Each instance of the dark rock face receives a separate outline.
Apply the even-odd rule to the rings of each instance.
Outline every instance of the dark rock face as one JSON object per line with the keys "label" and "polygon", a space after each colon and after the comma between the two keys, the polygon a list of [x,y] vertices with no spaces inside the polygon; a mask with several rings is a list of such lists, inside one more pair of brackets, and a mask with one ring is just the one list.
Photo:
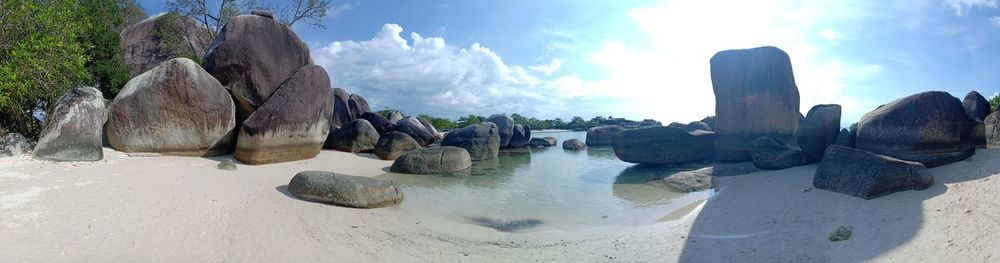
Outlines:
{"label": "dark rock face", "polygon": [[[208,29],[195,20],[183,16],[157,15],[146,19],[123,30],[120,35],[121,39],[120,45],[123,53],[122,61],[129,67],[133,77],[157,66],[162,62],[188,54],[202,58],[212,42],[211,35]],[[181,38],[177,43],[166,43],[163,38],[156,34],[158,27],[174,29],[172,33]],[[174,23],[171,27],[168,23]]]}
{"label": "dark rock face", "polygon": [[500,137],[500,144],[503,148],[509,145],[513,134],[513,130],[514,122],[512,118],[505,115],[497,114],[490,116],[487,120],[488,122],[492,122],[497,125]]}
{"label": "dark rock face", "polygon": [[394,124],[390,123],[390,121],[383,116],[377,113],[371,112],[366,112],[360,115],[360,119],[366,120],[377,130],[378,134],[383,134],[394,131],[396,129]]}
{"label": "dark rock face", "polygon": [[987,117],[984,121],[984,137],[986,144],[986,148],[991,149],[1000,149],[1000,125],[997,124],[1000,123],[1000,112],[994,112],[987,116]]}
{"label": "dark rock face", "polygon": [[715,128],[717,123],[717,117],[715,116],[709,116],[702,119],[701,122],[705,123],[714,131]]}
{"label": "dark rock face", "polygon": [[318,154],[328,136],[332,107],[331,91],[329,77],[323,68],[315,65],[309,65],[302,68],[280,86],[276,92],[245,121],[237,139],[237,144],[234,157],[242,163],[254,165],[291,161],[312,158]]}
{"label": "dark rock face", "polygon": [[24,155],[30,155],[34,147],[34,142],[33,142],[22,135],[18,133],[9,133],[4,137],[0,139],[0,157],[8,157]]}
{"label": "dark rock face", "polygon": [[974,123],[966,114],[960,101],[945,92],[931,91],[916,94],[891,102],[864,115],[859,123],[855,140],[855,148],[904,160],[920,162],[928,167],[934,167],[965,159],[974,154],[974,148],[971,129]]}
{"label": "dark rock face", "polygon": [[847,129],[841,129],[834,144],[848,147],[854,147],[854,138],[852,133]]}
{"label": "dark rock face", "polygon": [[531,138],[531,140],[529,140],[529,146],[532,147],[549,147],[557,145],[557,141],[555,138],[551,137],[540,137],[542,138],[534,137],[536,138]]}
{"label": "dark rock face", "polygon": [[687,132],[681,129],[668,127],[650,127],[626,131],[616,134],[613,139],[613,148],[616,155],[622,161],[633,163],[647,163],[670,164],[685,163],[706,160],[714,157],[713,143],[715,136],[714,132],[704,131]]}
{"label": "dark rock face", "polygon": [[520,148],[530,146],[531,132],[530,128],[521,124],[514,124],[512,130],[512,135],[511,140],[507,147],[516,148]]}
{"label": "dark rock face", "polygon": [[354,153],[366,151],[374,149],[380,137],[376,129],[365,119],[356,119],[345,126],[335,131],[330,132],[324,144],[324,147],[341,151]]}
{"label": "dark rock face", "polygon": [[396,130],[404,133],[408,135],[418,142],[422,146],[426,146],[431,144],[436,141],[434,134],[427,130],[425,126],[415,117],[411,116],[403,119],[398,122],[397,121]]}
{"label": "dark rock face", "polygon": [[813,187],[830,191],[842,193],[867,199],[871,199],[904,190],[925,190],[933,184],[933,177],[927,168],[922,164],[880,155],[857,149],[835,145],[828,148],[823,159],[819,164],[814,175]]}
{"label": "dark rock face", "polygon": [[973,119],[979,121],[983,121],[988,115],[992,113],[990,104],[988,100],[979,93],[975,91],[970,91],[964,98],[962,104],[968,116]]}
{"label": "dark rock face", "polygon": [[439,132],[437,130],[428,120],[419,117],[415,118],[422,124],[427,131],[431,133],[432,136],[434,137],[435,141],[440,141],[443,139],[443,135]]}
{"label": "dark rock face", "polygon": [[973,126],[970,131],[974,144],[975,148],[985,148],[986,146],[985,123],[979,121],[975,121]]}
{"label": "dark rock face", "polygon": [[[309,53],[309,49],[290,28],[273,19],[255,15],[239,15],[231,18],[212,43],[204,59],[204,68],[230,91],[237,106],[239,120],[244,120],[257,108],[262,106],[279,88],[282,83],[301,68],[312,63]],[[325,88],[330,89],[328,84]]]}
{"label": "dark rock face", "polygon": [[457,129],[447,134],[441,142],[441,146],[454,146],[463,148],[468,151],[470,156],[473,161],[486,160],[497,158],[500,146],[500,139],[497,126],[491,122],[485,122],[480,124],[470,125],[463,128]]}
{"label": "dark rock face", "polygon": [[586,144],[589,146],[606,146],[612,144],[612,139],[614,135],[625,131],[626,129],[620,126],[614,125],[605,125],[591,128],[587,130]]}
{"label": "dark rock face", "polygon": [[815,160],[820,160],[827,147],[835,143],[840,130],[841,106],[834,104],[816,105],[808,112],[805,120],[800,127],[796,136],[799,145],[807,156]]}
{"label": "dark rock face", "polygon": [[784,169],[797,166],[807,163],[806,156],[802,151],[793,149],[780,140],[772,137],[761,137],[756,139],[751,147],[751,157],[752,161],[757,168],[772,170]]}
{"label": "dark rock face", "polygon": [[399,132],[389,132],[380,136],[373,152],[382,160],[395,160],[400,156],[410,151],[417,150],[423,148],[415,140],[405,133]]}
{"label": "dark rock face", "polygon": [[786,141],[793,141],[799,119],[799,93],[796,86],[789,57],[786,53],[776,47],[761,47],[750,49],[718,51],[710,60],[712,82],[716,100],[717,123],[713,127],[716,133],[715,143],[719,161],[727,162],[737,162],[750,160],[749,148],[754,139],[764,136],[774,137]]}
{"label": "dark rock face", "polygon": [[562,145],[563,149],[572,150],[581,150],[586,149],[587,145],[583,142],[578,139],[573,138],[575,139],[571,139],[564,141]]}
{"label": "dark rock face", "polygon": [[363,113],[371,111],[369,106],[367,102],[364,98],[359,95],[355,94],[351,94],[348,99],[348,108],[350,112],[353,119],[360,118]]}
{"label": "dark rock face", "polygon": [[350,94],[344,90],[340,88],[334,88],[332,94],[333,104],[333,111],[331,121],[331,125],[334,125],[338,127],[341,127],[352,121],[357,118],[355,116],[351,115],[351,111],[349,107],[349,102]]}
{"label": "dark rock face", "polygon": [[702,122],[698,121],[700,122],[692,122],[686,125],[684,129],[687,131],[701,130],[706,131],[712,131],[712,128],[706,123]]}
{"label": "dark rock face", "polygon": [[113,148],[123,152],[152,152],[171,155],[190,156],[212,156],[230,153],[234,141],[235,107],[230,95],[219,82],[194,62],[186,58],[177,58],[166,62],[130,80],[110,105],[106,131],[108,142]]}
{"label": "dark rock face", "polygon": [[397,205],[403,201],[403,194],[400,188],[394,182],[365,177],[345,175],[337,175],[330,172],[316,171],[305,171],[296,174],[288,184],[288,191],[297,198],[306,201],[356,208],[377,208]]}
{"label": "dark rock face", "polygon": [[417,174],[444,173],[456,172],[464,170],[470,167],[472,161],[470,155],[464,148],[443,146],[441,147],[425,148],[408,152],[396,159],[390,169],[394,173]]}
{"label": "dark rock face", "polygon": [[56,161],[95,161],[103,159],[102,140],[103,125],[107,118],[106,102],[101,92],[94,87],[79,87],[70,90],[61,96],[47,118],[39,139],[33,151],[33,157],[38,159]]}
{"label": "dark rock face", "polygon": [[403,117],[401,113],[397,111],[393,111],[390,115],[389,120],[389,122],[395,125],[396,124],[401,120],[403,119]]}

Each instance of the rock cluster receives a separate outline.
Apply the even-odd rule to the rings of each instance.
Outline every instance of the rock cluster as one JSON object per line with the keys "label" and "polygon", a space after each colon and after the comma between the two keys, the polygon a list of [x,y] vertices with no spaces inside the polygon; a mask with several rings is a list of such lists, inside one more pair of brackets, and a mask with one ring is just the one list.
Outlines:
{"label": "rock cluster", "polygon": [[497,158],[500,147],[500,137],[497,125],[491,122],[484,122],[457,129],[447,134],[441,142],[441,146],[454,146],[466,149],[473,161],[487,160]]}

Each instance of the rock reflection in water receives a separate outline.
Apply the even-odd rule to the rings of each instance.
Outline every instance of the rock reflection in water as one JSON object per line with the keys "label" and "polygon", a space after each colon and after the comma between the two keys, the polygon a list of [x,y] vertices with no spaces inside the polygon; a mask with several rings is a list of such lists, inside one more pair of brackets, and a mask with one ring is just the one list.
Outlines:
{"label": "rock reflection in water", "polygon": [[483,217],[475,217],[469,219],[475,224],[491,228],[503,232],[516,232],[522,230],[536,227],[542,225],[543,221],[539,219],[528,219],[510,220],[498,219]]}

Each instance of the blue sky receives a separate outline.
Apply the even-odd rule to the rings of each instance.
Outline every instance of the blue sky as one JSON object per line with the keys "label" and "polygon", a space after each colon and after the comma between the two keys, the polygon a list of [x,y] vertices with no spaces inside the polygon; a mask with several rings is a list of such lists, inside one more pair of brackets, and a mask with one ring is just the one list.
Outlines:
{"label": "blue sky", "polygon": [[[910,94],[928,90],[944,90],[961,99],[970,90],[978,90],[987,97],[997,92],[1000,85],[1000,10],[997,0],[933,0],[703,1],[623,0],[483,1],[375,0],[371,1],[335,1],[321,29],[298,24],[292,29],[310,45],[315,62],[327,69],[335,86],[366,96],[373,108],[392,107],[410,114],[424,113],[452,118],[468,114],[517,113],[544,118],[604,115],[637,119],[654,118],[663,122],[696,120],[715,113],[708,62],[714,52],[727,49],[774,45],[790,53],[804,113],[814,104],[835,103],[844,106],[843,123],[851,123],[876,106]],[[162,1],[139,1],[151,15],[163,11]]]}

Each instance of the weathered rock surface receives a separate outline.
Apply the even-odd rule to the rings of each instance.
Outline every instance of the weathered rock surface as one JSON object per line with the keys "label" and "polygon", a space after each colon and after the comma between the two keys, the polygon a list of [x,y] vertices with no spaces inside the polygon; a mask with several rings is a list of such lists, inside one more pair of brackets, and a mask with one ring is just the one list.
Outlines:
{"label": "weathered rock surface", "polygon": [[841,111],[841,106],[834,104],[828,104],[824,105],[817,105],[810,109],[799,129],[796,136],[798,144],[806,155],[816,161],[821,159],[827,147],[835,143],[837,139],[840,129]]}
{"label": "weathered rock surface", "polygon": [[384,134],[390,132],[395,131],[395,125],[390,122],[390,121],[380,114],[372,112],[366,112],[361,114],[360,119],[366,120],[377,130],[378,134]]}
{"label": "weathered rock surface", "polygon": [[847,129],[841,129],[834,144],[848,147],[854,147],[854,138],[852,133]]}
{"label": "weathered rock surface", "polygon": [[[208,29],[199,22],[183,16],[175,15],[158,15],[150,17],[123,30],[120,34],[120,46],[123,52],[122,60],[129,68],[133,77],[157,66],[162,62],[188,54],[199,58],[204,56],[212,41],[211,35]],[[168,42],[166,38],[160,36],[158,32],[168,33],[178,37],[176,41]]]}
{"label": "weathered rock surface", "polygon": [[664,178],[663,181],[668,187],[678,191],[687,193],[707,190],[715,187],[712,180],[715,177],[721,177],[734,176],[748,174],[760,171],[756,166],[748,162],[742,162],[740,163],[719,163],[712,166],[690,171],[683,171],[672,174]]}
{"label": "weathered rock surface", "polygon": [[751,159],[755,166],[762,169],[775,170],[788,168],[802,165],[807,163],[806,155],[801,151],[791,148],[781,140],[771,137],[761,137],[756,139],[751,148]]}
{"label": "weathered rock surface", "polygon": [[344,90],[340,88],[334,88],[332,92],[332,99],[333,111],[331,120],[331,124],[337,127],[341,127],[357,118],[351,114],[351,112],[348,101],[351,95]]}
{"label": "weathered rock surface", "polygon": [[934,167],[965,159],[974,154],[974,148],[971,129],[974,123],[967,115],[959,100],[945,92],[932,91],[920,93],[896,100],[878,108],[864,115],[859,122],[855,139],[855,148],[904,160],[920,162],[928,167]]}
{"label": "weathered rock surface", "polygon": [[795,82],[789,57],[784,51],[774,47],[761,47],[750,49],[718,51],[710,60],[712,82],[716,100],[717,123],[713,127],[716,133],[715,143],[719,161],[727,162],[737,162],[750,160],[750,145],[757,137],[768,136],[791,142],[797,129],[799,120],[799,93]]}
{"label": "weathered rock surface", "polygon": [[0,157],[9,157],[16,156],[27,155],[31,154],[34,147],[34,142],[33,142],[22,135],[18,133],[9,133],[0,139]]}
{"label": "weathered rock surface", "polygon": [[393,111],[390,115],[389,120],[389,122],[395,125],[396,124],[401,120],[403,119],[403,117],[401,113],[397,111]]}
{"label": "weathered rock surface", "polygon": [[423,118],[417,117],[417,119],[432,136],[434,137],[435,141],[440,141],[442,140],[444,136],[434,127],[432,123],[431,123],[427,120]]}
{"label": "weathered rock surface", "polygon": [[830,191],[842,193],[867,199],[871,199],[904,190],[923,190],[933,185],[933,177],[927,168],[922,164],[880,155],[852,148],[835,145],[829,147],[823,159],[819,164],[814,175],[813,187]]}
{"label": "weathered rock surface", "polygon": [[341,151],[354,153],[366,151],[374,149],[380,137],[378,132],[366,119],[357,119],[335,131],[331,131],[324,144],[324,147]]}
{"label": "weathered rock surface", "polygon": [[399,186],[393,182],[375,179],[376,178],[345,175],[337,175],[331,172],[315,171],[306,171],[296,174],[288,184],[288,190],[292,195],[301,200],[355,208],[377,208],[397,205],[403,201],[403,194]]}
{"label": "weathered rock surface", "polygon": [[128,82],[110,105],[106,129],[108,143],[114,148],[123,152],[152,152],[171,155],[192,156],[211,156],[230,153],[234,143],[235,107],[230,95],[219,82],[194,62],[186,58],[174,58],[134,78]]}
{"label": "weathered rock surface", "polygon": [[453,131],[447,134],[441,142],[441,146],[452,146],[464,148],[469,154],[473,161],[486,160],[497,158],[500,146],[500,139],[497,126],[491,122],[486,122],[478,124],[470,125]]}
{"label": "weathered rock surface", "polygon": [[713,158],[715,153],[713,144],[715,133],[708,131],[700,131],[687,132],[682,129],[660,126],[626,131],[616,134],[613,139],[613,148],[616,155],[622,161],[634,163],[649,163],[668,164],[685,163],[705,160]]}
{"label": "weathered rock surface", "polygon": [[284,162],[312,158],[318,154],[328,136],[332,111],[330,82],[327,73],[320,66],[310,65],[302,68],[279,87],[277,91],[245,121],[237,139],[237,144],[234,157],[242,163],[252,165]]}
{"label": "weathered rock surface", "polygon": [[574,139],[569,139],[564,141],[562,145],[563,149],[572,150],[581,150],[586,149],[587,145],[583,142],[578,139],[572,138]]}
{"label": "weathered rock surface", "polygon": [[992,113],[990,104],[988,100],[979,93],[975,91],[970,91],[964,98],[962,103],[965,110],[968,116],[973,119],[979,121],[983,121],[988,115]]}
{"label": "weathered rock surface", "polygon": [[441,147],[425,148],[408,152],[397,158],[390,168],[390,171],[396,173],[417,174],[446,173],[462,171],[470,167],[472,161],[470,155],[464,148],[443,146]]}
{"label": "weathered rock surface", "polygon": [[357,94],[351,94],[348,99],[348,108],[351,114],[352,118],[356,119],[361,117],[363,113],[371,111],[369,106],[366,100],[361,96]]}
{"label": "weathered rock surface", "polygon": [[586,144],[591,147],[596,146],[607,146],[612,144],[612,140],[613,136],[617,134],[625,131],[626,129],[620,126],[614,125],[605,125],[591,128],[587,130]]}
{"label": "weathered rock surface", "polygon": [[92,87],[78,87],[68,91],[60,97],[52,110],[48,115],[39,139],[32,153],[34,158],[55,161],[95,161],[103,159],[102,140],[103,125],[107,119],[106,101],[100,91]]}
{"label": "weathered rock surface", "polygon": [[400,156],[410,151],[417,150],[422,148],[418,142],[417,142],[407,134],[400,132],[389,132],[380,136],[376,145],[374,152],[381,160],[395,160]]}
{"label": "weathered rock surface", "polygon": [[492,122],[497,125],[500,138],[500,143],[501,147],[505,147],[509,145],[513,134],[513,130],[514,122],[512,118],[508,116],[500,114],[496,114],[491,116],[485,121]]}
{"label": "weathered rock surface", "polygon": [[987,117],[984,121],[984,135],[987,149],[1000,149],[1000,124],[1000,112],[994,112],[987,116]]}
{"label": "weathered rock surface", "polygon": [[530,146],[531,132],[530,127],[519,124],[514,124],[512,130],[512,137],[510,142],[507,147],[514,148],[520,148]]}
{"label": "weathered rock surface", "polygon": [[405,133],[418,142],[422,146],[426,146],[436,142],[435,135],[430,132],[432,131],[427,130],[425,126],[419,121],[417,117],[410,116],[399,121],[396,126],[396,130]]}

